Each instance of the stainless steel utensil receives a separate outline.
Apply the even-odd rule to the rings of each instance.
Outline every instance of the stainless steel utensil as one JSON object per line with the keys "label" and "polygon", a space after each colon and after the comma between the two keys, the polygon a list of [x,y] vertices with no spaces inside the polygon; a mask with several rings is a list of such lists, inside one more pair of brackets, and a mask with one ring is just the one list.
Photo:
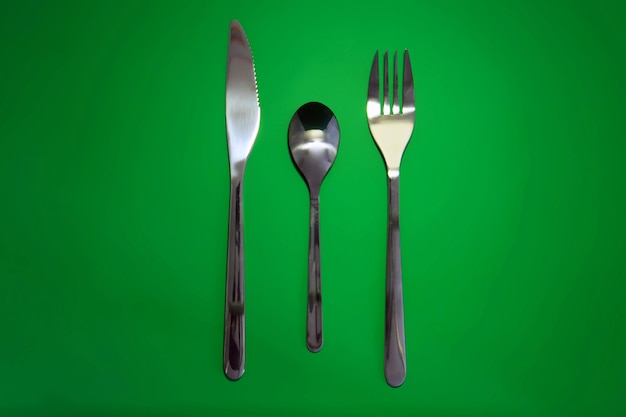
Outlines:
{"label": "stainless steel utensil", "polygon": [[412,71],[408,51],[405,49],[401,102],[398,95],[398,64],[397,53],[394,54],[393,69],[393,95],[390,99],[388,68],[388,52],[384,53],[383,94],[382,103],[380,97],[378,52],[376,52],[370,74],[367,105],[367,114],[370,132],[385,161],[388,180],[388,231],[386,285],[385,353],[384,365],[385,377],[388,384],[393,387],[398,387],[404,382],[406,375],[406,357],[402,289],[401,259],[399,225],[399,178],[402,155],[412,135],[415,117],[414,89]]}
{"label": "stainless steel utensil", "polygon": [[311,102],[305,104],[298,109],[291,120],[288,132],[288,144],[294,162],[308,186],[310,194],[310,229],[309,252],[308,285],[307,319],[306,338],[307,348],[312,352],[318,352],[321,348],[323,343],[322,324],[320,248],[319,209],[319,196],[321,183],[334,162],[339,144],[339,126],[336,118],[329,108],[319,102]]}
{"label": "stainless steel utensil", "polygon": [[257,136],[260,122],[260,110],[257,91],[256,78],[252,56],[248,41],[242,27],[238,21],[234,20],[231,23],[228,50],[226,89],[226,126],[231,179],[230,196],[225,312],[223,365],[226,377],[232,380],[240,379],[244,371],[245,357],[245,311],[244,306],[245,296],[244,278],[243,203],[243,177],[247,159]]}

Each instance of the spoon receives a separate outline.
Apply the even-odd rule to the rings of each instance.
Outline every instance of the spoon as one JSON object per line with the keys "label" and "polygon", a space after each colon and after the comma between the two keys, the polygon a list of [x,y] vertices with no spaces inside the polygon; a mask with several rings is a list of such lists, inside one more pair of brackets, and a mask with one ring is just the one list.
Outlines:
{"label": "spoon", "polygon": [[319,102],[310,102],[303,105],[296,111],[291,120],[288,133],[288,144],[293,161],[307,184],[310,194],[310,224],[308,280],[307,325],[306,337],[307,347],[311,352],[317,352],[321,349],[323,341],[322,331],[320,255],[319,199],[321,183],[334,162],[339,144],[339,126],[336,118],[329,108]]}

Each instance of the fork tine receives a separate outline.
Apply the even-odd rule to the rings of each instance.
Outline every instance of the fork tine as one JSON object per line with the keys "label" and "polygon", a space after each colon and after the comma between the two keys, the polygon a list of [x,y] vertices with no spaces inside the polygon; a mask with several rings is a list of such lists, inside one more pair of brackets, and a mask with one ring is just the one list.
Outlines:
{"label": "fork tine", "polygon": [[375,117],[381,114],[380,87],[379,86],[379,71],[378,50],[375,54],[370,74],[368,92],[367,111],[368,117]]}
{"label": "fork tine", "polygon": [[405,48],[404,55],[403,85],[403,94],[402,113],[407,112],[414,111],[415,107],[414,88],[413,78],[411,65],[408,50]]}
{"label": "fork tine", "polygon": [[383,114],[387,115],[391,114],[391,109],[389,91],[389,83],[388,60],[388,52],[386,51],[384,55],[384,72],[383,87],[384,85],[383,92]]}
{"label": "fork tine", "polygon": [[393,90],[392,114],[400,114],[400,104],[398,94],[398,56],[397,51],[394,54],[394,67]]}

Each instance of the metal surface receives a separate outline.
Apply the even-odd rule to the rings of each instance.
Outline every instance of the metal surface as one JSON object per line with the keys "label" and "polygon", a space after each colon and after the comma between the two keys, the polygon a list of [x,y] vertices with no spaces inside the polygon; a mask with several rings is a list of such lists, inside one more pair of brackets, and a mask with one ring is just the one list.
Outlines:
{"label": "metal surface", "polygon": [[300,107],[291,119],[288,132],[288,144],[294,163],[307,183],[310,194],[310,230],[309,253],[307,315],[306,340],[307,347],[312,353],[320,350],[323,344],[322,321],[321,286],[320,246],[319,211],[319,194],[322,181],[331,167],[335,159],[339,143],[339,126],[336,118],[329,108],[320,103],[310,102]]}
{"label": "metal surface", "polygon": [[226,90],[226,126],[231,180],[230,195],[225,309],[223,365],[226,377],[232,380],[240,379],[244,371],[245,359],[245,306],[243,226],[243,180],[246,162],[257,135],[260,121],[260,109],[258,99],[255,73],[251,51],[245,34],[241,25],[235,20],[231,22],[228,52]]}
{"label": "metal surface", "polygon": [[405,50],[402,89],[402,103],[398,95],[398,65],[397,52],[394,56],[394,74],[391,98],[388,83],[388,53],[384,54],[383,90],[382,109],[380,94],[378,51],[375,55],[370,75],[367,105],[367,114],[370,132],[385,161],[388,179],[388,232],[386,282],[386,304],[384,370],[387,383],[394,388],[402,385],[406,376],[406,357],[404,327],[401,260],[399,225],[399,178],[402,155],[412,135],[415,116],[414,90],[412,73],[408,51]]}

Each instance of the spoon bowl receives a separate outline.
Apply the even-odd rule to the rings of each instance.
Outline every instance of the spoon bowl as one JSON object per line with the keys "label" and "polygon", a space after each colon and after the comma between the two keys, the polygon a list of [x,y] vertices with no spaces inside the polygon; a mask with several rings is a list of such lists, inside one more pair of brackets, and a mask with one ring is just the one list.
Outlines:
{"label": "spoon bowl", "polygon": [[289,127],[288,142],[293,161],[310,188],[319,189],[324,178],[334,162],[339,144],[339,126],[336,118],[328,107],[318,102],[311,102],[305,104],[298,109],[292,118]]}

